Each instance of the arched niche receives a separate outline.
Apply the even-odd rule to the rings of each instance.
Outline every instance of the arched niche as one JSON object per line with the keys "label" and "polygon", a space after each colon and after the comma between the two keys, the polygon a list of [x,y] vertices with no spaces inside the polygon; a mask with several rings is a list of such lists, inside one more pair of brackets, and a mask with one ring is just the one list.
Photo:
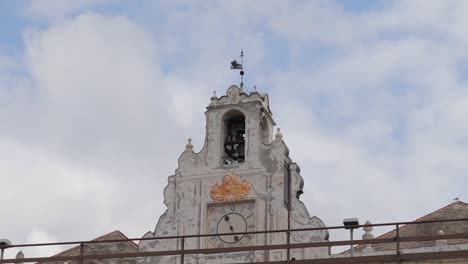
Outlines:
{"label": "arched niche", "polygon": [[261,139],[262,143],[267,145],[270,144],[271,138],[270,133],[271,135],[271,129],[270,124],[266,116],[263,116],[260,124],[261,126]]}

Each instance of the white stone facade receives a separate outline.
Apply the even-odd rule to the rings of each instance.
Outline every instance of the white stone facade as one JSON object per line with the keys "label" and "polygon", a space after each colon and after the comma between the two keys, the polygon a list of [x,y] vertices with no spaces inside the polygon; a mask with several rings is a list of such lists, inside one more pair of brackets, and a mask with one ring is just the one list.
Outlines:
{"label": "white stone facade", "polygon": [[[236,86],[231,86],[223,97],[213,96],[206,112],[206,133],[204,146],[199,153],[195,153],[190,142],[179,159],[179,167],[174,175],[168,177],[168,184],[164,191],[164,202],[168,208],[160,218],[154,232],[149,232],[143,237],[154,237],[207,234],[219,232],[222,225],[234,232],[239,230],[254,231],[287,229],[287,211],[284,205],[284,187],[285,168],[289,168],[292,181],[292,205],[291,228],[325,227],[319,218],[310,216],[305,206],[298,198],[302,190],[303,182],[298,165],[289,158],[289,151],[279,132],[274,140],[272,130],[274,123],[269,106],[268,96],[254,91],[248,95]],[[185,249],[191,249],[250,245],[286,244],[286,235],[277,233],[238,237],[230,236],[207,238],[190,238],[185,241]],[[222,263],[285,260],[285,250],[250,253],[233,253],[192,256],[186,256],[185,263]],[[246,158],[240,162],[226,158],[225,144],[226,136],[226,119],[234,113],[244,117],[245,127],[245,150],[241,149]],[[175,250],[180,247],[180,241],[170,240],[142,240],[139,245],[139,251]],[[291,243],[327,241],[329,234],[325,231],[299,232],[291,234]],[[329,251],[325,248],[291,250],[291,256],[297,259],[327,257]],[[141,258],[139,263],[175,263],[179,257],[163,257]],[[232,212],[222,215],[231,208]]]}

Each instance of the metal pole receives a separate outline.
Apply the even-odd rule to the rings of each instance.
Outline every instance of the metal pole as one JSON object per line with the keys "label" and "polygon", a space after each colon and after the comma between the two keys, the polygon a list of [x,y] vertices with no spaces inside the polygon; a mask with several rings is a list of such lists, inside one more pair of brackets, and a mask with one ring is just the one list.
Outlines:
{"label": "metal pole", "polygon": [[181,252],[181,264],[184,264],[184,249],[185,241],[185,237],[182,237]]}
{"label": "metal pole", "polygon": [[288,188],[287,193],[289,202],[288,205],[288,212],[287,231],[287,263],[289,264],[290,260],[290,238],[291,220],[291,177],[290,168],[286,168],[288,169],[287,173],[288,177]]}
{"label": "metal pole", "polygon": [[2,247],[1,250],[1,255],[0,260],[3,260],[4,256],[4,252],[5,248]]}
{"label": "metal pole", "polygon": [[397,259],[397,263],[401,263],[400,252],[400,235],[399,224],[397,224],[396,227],[396,249]]}
{"label": "metal pole", "polygon": [[83,264],[83,258],[84,248],[84,244],[82,243],[80,243],[80,264]]}
{"label": "metal pole", "polygon": [[353,257],[354,253],[354,247],[352,243],[353,239],[353,232],[354,228],[351,228],[350,231],[350,242],[351,240],[350,251],[351,257]]}
{"label": "metal pole", "polygon": [[290,232],[291,234],[290,229],[290,223],[291,213],[289,209],[288,211],[288,223],[287,240],[287,263],[291,262],[290,261]]}

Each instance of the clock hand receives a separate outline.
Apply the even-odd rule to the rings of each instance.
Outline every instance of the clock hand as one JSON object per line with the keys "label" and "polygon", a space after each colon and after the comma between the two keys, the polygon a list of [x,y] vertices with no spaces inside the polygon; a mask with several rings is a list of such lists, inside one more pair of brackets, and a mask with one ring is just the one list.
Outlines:
{"label": "clock hand", "polygon": [[230,230],[233,232],[233,227],[230,222],[229,220],[230,220],[229,216],[225,216],[224,219],[224,220],[228,222]]}
{"label": "clock hand", "polygon": [[[233,237],[235,242],[237,242],[239,239],[240,238],[236,235],[234,235],[234,237]],[[235,233],[234,232],[232,225],[230,225],[230,228],[231,232]]]}
{"label": "clock hand", "polygon": [[[233,227],[230,222],[229,220],[230,220],[229,216],[225,216],[224,219],[226,221],[229,223],[229,227],[232,233],[233,231],[234,233]],[[234,238],[237,242],[238,238],[237,236],[236,236]]]}
{"label": "clock hand", "polygon": [[[225,221],[228,222],[230,230],[234,233],[234,229],[230,222],[230,220],[229,216],[226,215],[224,218]],[[239,241],[239,238],[236,234],[233,238],[235,242]]]}

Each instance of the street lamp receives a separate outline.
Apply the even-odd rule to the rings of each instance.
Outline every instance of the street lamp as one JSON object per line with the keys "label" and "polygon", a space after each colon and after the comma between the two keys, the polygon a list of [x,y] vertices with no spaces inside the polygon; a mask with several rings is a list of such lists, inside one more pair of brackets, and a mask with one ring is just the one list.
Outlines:
{"label": "street lamp", "polygon": [[[359,227],[356,226],[359,226],[359,222],[357,218],[347,218],[343,220],[343,223],[345,227],[345,229],[349,229],[350,231],[350,238],[351,244],[353,240],[353,230]],[[350,246],[350,254],[353,258],[354,248],[352,243]]]}
{"label": "street lamp", "polygon": [[1,251],[0,260],[3,260],[4,256],[4,250],[12,245],[12,243],[7,239],[0,239],[0,249]]}

